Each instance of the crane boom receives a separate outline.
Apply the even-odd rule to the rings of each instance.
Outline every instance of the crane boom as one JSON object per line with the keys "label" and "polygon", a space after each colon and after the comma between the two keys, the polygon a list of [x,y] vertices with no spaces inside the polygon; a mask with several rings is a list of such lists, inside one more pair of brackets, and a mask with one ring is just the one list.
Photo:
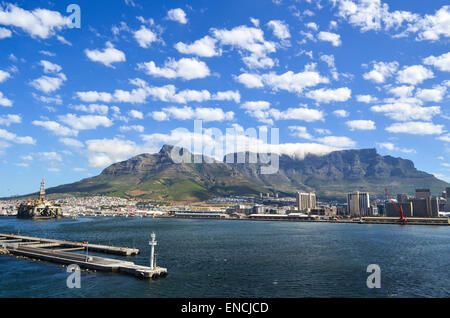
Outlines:
{"label": "crane boom", "polygon": [[403,211],[401,204],[400,206],[393,200],[391,195],[387,188],[385,188],[386,195],[387,195],[390,202],[392,202],[393,205],[395,209],[400,215],[400,221],[406,221],[406,217],[405,219]]}

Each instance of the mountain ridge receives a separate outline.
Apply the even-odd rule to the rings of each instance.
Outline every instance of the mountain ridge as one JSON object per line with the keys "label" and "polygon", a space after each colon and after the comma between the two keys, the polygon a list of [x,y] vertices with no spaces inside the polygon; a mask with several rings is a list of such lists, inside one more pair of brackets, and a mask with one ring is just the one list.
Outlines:
{"label": "mountain ridge", "polygon": [[[416,169],[412,161],[398,157],[378,155],[376,148],[340,150],[324,155],[307,154],[303,159],[284,155],[279,155],[279,169],[276,173],[265,175],[260,173],[262,165],[260,156],[256,154],[257,162],[249,164],[249,157],[254,154],[247,152],[228,154],[233,157],[235,163],[225,163],[227,156],[221,161],[205,156],[192,154],[186,149],[164,144],[159,152],[152,154],[144,153],[106,167],[98,176],[83,179],[74,183],[62,185],[47,189],[48,194],[92,195],[96,194],[129,197],[157,201],[200,201],[222,195],[257,195],[261,192],[277,192],[283,195],[292,195],[297,191],[315,191],[320,198],[341,198],[348,192],[356,190],[369,192],[373,195],[383,197],[385,186],[393,193],[414,193],[415,188],[430,188],[432,192],[442,191],[449,184],[425,172]],[[174,149],[189,162],[177,163],[172,156]],[[239,156],[245,157],[245,163],[236,163]]]}

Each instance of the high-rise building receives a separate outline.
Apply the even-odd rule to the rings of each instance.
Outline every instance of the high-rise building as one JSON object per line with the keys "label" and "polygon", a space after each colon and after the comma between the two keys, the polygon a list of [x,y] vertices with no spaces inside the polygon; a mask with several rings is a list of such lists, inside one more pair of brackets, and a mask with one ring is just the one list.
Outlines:
{"label": "high-rise building", "polygon": [[316,197],[315,193],[305,193],[297,192],[296,196],[297,202],[297,206],[299,211],[309,211],[316,208]]}
{"label": "high-rise building", "polygon": [[356,191],[357,192],[349,193],[347,194],[347,198],[348,210],[349,214],[353,216],[366,216],[370,215],[370,204],[369,193]]}
{"label": "high-rise building", "polygon": [[430,189],[416,189],[416,199],[427,199],[431,197],[430,193]]}

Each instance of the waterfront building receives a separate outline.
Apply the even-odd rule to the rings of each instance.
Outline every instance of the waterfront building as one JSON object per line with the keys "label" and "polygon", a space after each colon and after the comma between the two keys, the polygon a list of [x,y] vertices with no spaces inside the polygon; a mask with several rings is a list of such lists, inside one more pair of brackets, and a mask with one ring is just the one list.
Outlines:
{"label": "waterfront building", "polygon": [[[397,204],[398,209],[402,208],[404,216],[405,217],[413,217],[413,206],[412,202],[403,202]],[[400,213],[396,208],[394,203],[390,202],[385,204],[385,208],[386,206],[386,216],[389,217],[399,217],[400,219]]]}
{"label": "waterfront building", "polygon": [[352,216],[368,216],[370,213],[370,204],[369,193],[356,191],[357,192],[349,193],[348,192],[347,197],[348,213]]}
{"label": "waterfront building", "polygon": [[406,194],[397,194],[397,201],[398,203],[402,203],[407,202],[407,201],[409,198],[410,197]]}
{"label": "waterfront building", "polygon": [[316,208],[316,197],[315,193],[307,193],[297,192],[296,195],[296,199],[297,207],[299,212],[307,212],[311,210]]}

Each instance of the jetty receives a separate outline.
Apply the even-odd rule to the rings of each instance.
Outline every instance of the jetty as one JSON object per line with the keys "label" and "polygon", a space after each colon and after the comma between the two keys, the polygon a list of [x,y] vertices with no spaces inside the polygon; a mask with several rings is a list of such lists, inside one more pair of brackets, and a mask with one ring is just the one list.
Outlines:
{"label": "jetty", "polygon": [[92,244],[85,242],[77,242],[61,240],[0,233],[0,254],[6,254],[20,256],[35,260],[41,260],[66,265],[75,264],[84,269],[130,274],[142,278],[157,278],[167,276],[167,269],[155,265],[154,247],[156,243],[154,234],[152,233],[150,266],[146,266],[138,265],[133,262],[110,258],[89,255],[90,250],[100,253],[115,254],[125,256],[130,256],[139,254],[139,249],[133,248],[109,246],[96,244]]}

